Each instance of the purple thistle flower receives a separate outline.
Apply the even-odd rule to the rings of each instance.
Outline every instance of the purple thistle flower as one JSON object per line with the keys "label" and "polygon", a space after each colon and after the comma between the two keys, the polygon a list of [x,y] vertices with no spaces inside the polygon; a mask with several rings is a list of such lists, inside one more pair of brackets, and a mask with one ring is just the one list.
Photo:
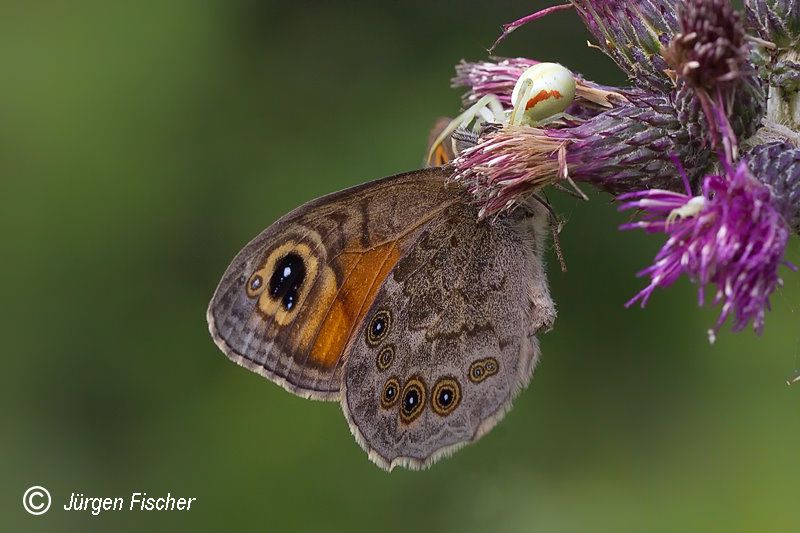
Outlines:
{"label": "purple thistle flower", "polygon": [[678,9],[681,30],[672,40],[669,46],[662,54],[679,80],[679,90],[686,99],[696,98],[705,113],[709,126],[708,131],[713,146],[724,151],[729,162],[737,157],[737,136],[750,137],[759,125],[764,112],[764,98],[763,89],[749,60],[749,47],[739,15],[728,0],[685,0]]}
{"label": "purple thistle flower", "polygon": [[495,95],[506,108],[512,107],[511,96],[515,84],[524,71],[539,62],[530,59],[518,57],[503,59],[498,61],[468,62],[462,60],[456,67],[456,75],[451,81],[451,88],[465,87],[469,90],[462,96],[462,103],[466,106],[473,104],[482,97],[489,94]]}
{"label": "purple thistle flower", "polygon": [[[674,155],[687,164],[692,183],[698,184],[710,165],[714,149],[724,152],[729,163],[737,158],[738,136],[751,137],[764,114],[764,93],[748,61],[743,27],[728,0],[688,0],[680,5],[680,17],[676,17],[673,0],[640,0],[632,2],[617,0],[576,0],[572,2],[591,31],[606,43],[607,51],[631,75],[644,75],[631,65],[651,65],[650,74],[668,82],[663,87],[654,81],[646,83],[648,89],[616,90],[608,109],[587,107],[579,98],[567,112],[574,117],[537,129],[514,128],[488,132],[475,148],[457,159],[455,179],[465,183],[485,203],[481,212],[488,214],[513,206],[513,200],[567,176],[576,181],[588,182],[614,194],[649,188],[681,190],[670,159]],[[515,80],[533,61],[519,58],[496,63],[460,64],[453,85],[466,86],[465,105],[487,94],[493,94],[508,105]],[[660,68],[667,68],[665,57],[675,69],[679,78],[677,88]],[[645,52],[659,60],[640,56]]]}
{"label": "purple thistle flower", "polygon": [[662,55],[664,49],[678,30],[678,22],[676,16],[676,0],[570,0],[584,23],[597,40],[597,47],[612,59],[628,76],[633,83],[642,88],[666,92],[671,89],[672,83],[666,73],[668,67]]}
{"label": "purple thistle flower", "polygon": [[463,151],[455,161],[456,169],[453,179],[463,184],[478,201],[481,207],[479,213],[481,218],[514,206],[520,196],[557,181],[566,169],[564,157],[564,142],[544,135],[542,130],[525,126],[507,126],[493,133],[488,134],[476,145]]}
{"label": "purple thistle flower", "polygon": [[669,47],[664,53],[665,58],[678,75],[694,87],[709,90],[739,79],[748,61],[748,47],[745,40],[744,30],[738,14],[728,0],[687,0],[680,4],[679,13],[681,32],[674,37]]}
{"label": "purple thistle flower", "polygon": [[728,317],[733,317],[733,331],[739,331],[751,322],[756,333],[762,332],[770,295],[783,282],[778,275],[778,265],[783,264],[794,270],[794,266],[783,259],[790,231],[787,221],[775,206],[770,188],[753,177],[743,161],[734,168],[728,167],[724,175],[707,175],[703,181],[701,196],[693,196],[688,186],[685,194],[661,190],[648,190],[625,194],[618,198],[624,202],[619,209],[639,209],[645,213],[644,219],[623,225],[621,229],[643,229],[650,233],[663,232],[670,237],[657,255],[653,264],[638,274],[651,277],[649,285],[628,302],[626,307],[638,302],[644,307],[655,288],[669,286],[684,274],[699,284],[698,302],[703,306],[705,290],[709,285],[717,286],[712,305],[722,305],[718,320],[709,334],[711,342]]}
{"label": "purple thistle flower", "polygon": [[589,30],[597,38],[599,45],[594,45],[615,61],[636,85],[650,89],[669,90],[670,81],[665,73],[667,66],[661,55],[662,49],[677,30],[677,21],[675,15],[675,0],[570,0],[570,3],[546,8],[503,26],[503,32],[491,47],[490,52],[512,32],[521,26],[544,17],[554,12],[574,7]]}
{"label": "purple thistle flower", "polygon": [[[692,176],[699,175],[708,165],[711,153],[710,144],[705,140],[705,123],[689,128],[693,121],[683,120],[691,111],[676,108],[671,97],[639,91],[623,92],[626,99],[612,108],[587,119],[567,120],[543,128],[507,127],[486,133],[473,148],[465,151],[455,160],[456,172],[453,179],[464,184],[477,198],[484,216],[513,206],[516,200],[546,185],[555,183],[567,177],[575,181],[588,183],[614,194],[652,188],[680,190],[683,184],[675,175],[671,154],[677,154],[690,165]],[[700,112],[696,109],[692,116],[697,117]]]}
{"label": "purple thistle flower", "polygon": [[[511,99],[514,87],[521,75],[529,68],[539,63],[539,61],[521,57],[498,59],[493,61],[473,62],[462,61],[455,67],[456,75],[451,81],[451,87],[456,88],[463,87],[468,89],[462,96],[462,104],[467,107],[475,103],[482,97],[490,94],[496,96],[504,108],[509,109],[513,107]],[[565,111],[571,115],[587,118],[613,106],[613,102],[623,100],[617,88],[605,86],[589,81],[579,75],[575,75],[576,85],[576,101]]]}
{"label": "purple thistle flower", "polygon": [[[797,52],[800,41],[800,0],[747,0],[749,29],[762,39],[746,35],[740,17],[729,0],[569,0],[602,49],[630,77],[636,88],[620,89],[604,87],[578,79],[577,85],[615,95],[603,104],[576,93],[576,100],[565,115],[532,126],[491,125],[482,129],[476,143],[457,154],[453,179],[473,193],[483,217],[511,208],[545,186],[565,181],[589,183],[623,200],[622,209],[640,209],[644,217],[621,228],[667,233],[668,239],[651,266],[639,273],[651,282],[626,305],[640,302],[643,307],[657,287],[667,287],[684,274],[699,285],[699,303],[703,306],[707,287],[714,287],[712,303],[721,307],[718,320],[709,333],[712,340],[730,316],[734,332],[751,324],[757,333],[762,332],[771,293],[782,284],[777,271],[780,264],[796,269],[783,258],[790,233],[800,233],[800,151],[797,132],[800,82]],[[521,73],[536,62],[522,58],[459,65],[452,85],[468,88],[462,102],[468,106],[488,94],[495,95],[506,108],[511,107],[511,93]],[[503,34],[551,12],[546,9],[510,25]],[[744,160],[739,160],[739,143],[752,147]],[[687,166],[675,172],[676,160]],[[765,91],[769,84],[769,114]],[[724,170],[712,172],[716,164]]]}

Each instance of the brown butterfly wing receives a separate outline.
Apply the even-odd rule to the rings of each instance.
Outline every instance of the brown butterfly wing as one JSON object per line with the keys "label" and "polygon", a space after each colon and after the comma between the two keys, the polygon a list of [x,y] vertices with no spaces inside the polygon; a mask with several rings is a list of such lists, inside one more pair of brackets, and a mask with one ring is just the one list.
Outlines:
{"label": "brown butterfly wing", "polygon": [[535,334],[551,327],[556,311],[549,294],[543,263],[543,246],[548,214],[538,205],[534,217],[504,216],[478,223],[474,207],[466,204],[452,205],[419,236],[376,295],[375,301],[348,349],[342,407],[357,440],[376,464],[386,469],[401,466],[420,469],[486,433],[506,413],[514,396],[528,383],[540,352]]}
{"label": "brown butterfly wing", "polygon": [[458,200],[461,193],[456,188],[446,186],[447,170],[432,168],[385,178],[326,196],[301,206],[280,219],[250,242],[233,260],[223,276],[208,307],[207,318],[212,337],[225,354],[235,362],[274,381],[295,394],[316,399],[338,399],[343,369],[342,358],[347,344],[389,273],[421,231],[444,210]]}

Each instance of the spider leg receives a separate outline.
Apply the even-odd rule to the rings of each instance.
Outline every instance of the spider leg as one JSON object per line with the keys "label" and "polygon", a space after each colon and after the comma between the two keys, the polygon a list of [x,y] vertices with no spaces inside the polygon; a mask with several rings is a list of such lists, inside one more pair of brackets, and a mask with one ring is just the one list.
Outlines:
{"label": "spider leg", "polygon": [[564,119],[578,122],[578,119],[574,116],[564,112],[560,112],[550,116],[546,117],[541,120],[537,121],[536,126],[539,127],[547,125],[562,119]]}
{"label": "spider leg", "polygon": [[487,109],[490,111],[492,116],[489,122],[500,123],[505,123],[507,116],[506,111],[503,107],[502,104],[498,98],[495,97],[488,100],[486,104]]}
{"label": "spider leg", "polygon": [[451,121],[449,125],[442,130],[431,146],[428,155],[429,161],[435,151],[448,136],[461,127],[468,126],[487,106],[494,116],[499,110],[501,114],[503,113],[501,104],[495,95],[491,94],[484,96],[477,101],[473,105]]}
{"label": "spider leg", "polygon": [[523,122],[524,118],[525,107],[530,98],[533,88],[533,80],[529,78],[523,81],[517,98],[510,116],[509,123],[511,125],[518,125]]}

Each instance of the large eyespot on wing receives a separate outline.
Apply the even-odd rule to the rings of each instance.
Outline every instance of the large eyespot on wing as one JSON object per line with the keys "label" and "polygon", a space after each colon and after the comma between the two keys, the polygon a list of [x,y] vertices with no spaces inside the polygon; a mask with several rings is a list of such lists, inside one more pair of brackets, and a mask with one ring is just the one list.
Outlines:
{"label": "large eyespot on wing", "polygon": [[385,279],[402,254],[406,244],[447,206],[458,200],[459,190],[446,187],[447,171],[437,167],[386,178],[324,197],[296,209],[262,232],[236,256],[223,276],[208,307],[207,317],[211,334],[217,344],[230,359],[301,396],[319,399],[338,399],[343,367],[340,361],[347,345]]}
{"label": "large eyespot on wing", "polygon": [[[396,265],[361,324],[362,334],[352,338],[345,366],[342,407],[355,438],[379,467],[390,470],[396,466],[421,469],[484,435],[504,416],[516,394],[528,384],[540,351],[534,335],[544,321],[550,324],[555,313],[546,284],[541,256],[542,236],[532,226],[512,217],[502,217],[490,222],[478,223],[474,210],[465,204],[450,207],[437,222],[429,227]],[[375,327],[388,316],[390,327]]]}

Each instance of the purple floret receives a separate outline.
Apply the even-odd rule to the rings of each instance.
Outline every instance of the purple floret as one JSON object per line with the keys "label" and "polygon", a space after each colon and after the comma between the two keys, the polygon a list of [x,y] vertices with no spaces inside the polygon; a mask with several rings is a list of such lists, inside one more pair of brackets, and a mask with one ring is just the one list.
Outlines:
{"label": "purple floret", "polygon": [[[713,284],[716,288],[712,304],[723,306],[711,336],[718,331],[729,316],[733,317],[733,331],[739,331],[752,322],[755,332],[762,332],[770,295],[783,282],[777,273],[779,265],[784,264],[794,270],[794,266],[784,260],[784,253],[790,233],[789,225],[773,204],[770,188],[754,178],[748,169],[746,163],[742,162],[722,175],[709,175],[704,178],[701,196],[656,190],[634,192],[618,197],[624,202],[619,209],[640,209],[645,213],[643,220],[623,225],[622,229],[640,228],[650,232],[664,232],[670,237],[657,255],[653,264],[638,274],[650,277],[650,284],[625,305],[640,302],[643,307],[655,288],[669,286],[684,273],[699,284],[699,303],[703,306],[706,287]],[[668,222],[667,218],[672,211],[686,206],[690,201],[700,208],[697,212]]]}

